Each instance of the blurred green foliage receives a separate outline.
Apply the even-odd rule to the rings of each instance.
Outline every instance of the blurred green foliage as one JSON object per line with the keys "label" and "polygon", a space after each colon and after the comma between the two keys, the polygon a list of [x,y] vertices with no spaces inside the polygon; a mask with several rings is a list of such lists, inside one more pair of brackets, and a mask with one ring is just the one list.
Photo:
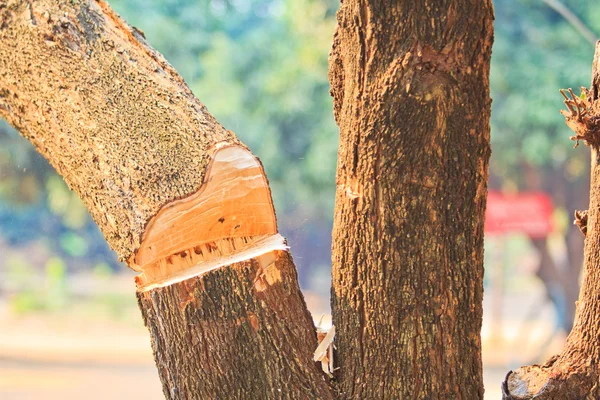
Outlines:
{"label": "blurred green foliage", "polygon": [[[571,149],[572,143],[568,140],[571,133],[564,123],[564,117],[558,113],[563,106],[559,88],[570,88],[589,87],[594,46],[560,15],[541,0],[500,0],[494,2],[496,15],[495,28],[495,41],[493,49],[491,75],[492,105],[492,173],[500,177],[503,183],[512,182],[518,187],[527,188],[526,175],[520,172],[525,163],[540,170],[553,169],[567,170],[570,180],[583,178],[586,162],[582,153]],[[585,25],[600,36],[600,9],[594,1],[561,0],[563,4],[582,20]],[[568,167],[571,163],[579,164],[576,168]]]}
{"label": "blurred green foliage", "polygon": [[[237,134],[263,161],[271,184],[281,230],[290,240],[300,271],[301,281],[326,295],[328,288],[325,275],[317,271],[328,267],[335,184],[337,138],[327,77],[327,60],[332,38],[338,1],[329,0],[112,0],[111,4],[129,23],[144,31],[148,41],[167,58],[182,75],[193,91],[224,126]],[[525,165],[534,168],[540,175],[558,171],[573,182],[585,179],[586,163],[580,152],[570,150],[569,133],[558,111],[562,105],[558,88],[588,85],[594,48],[565,19],[539,0],[497,0],[491,83],[493,101],[492,124],[492,187],[512,187],[526,189],[531,186],[528,174],[520,173]],[[119,265],[80,202],[29,144],[3,123],[0,127],[0,248],[19,247],[38,241],[48,249],[55,264],[24,266],[0,265],[0,276],[32,273],[31,269],[45,272],[56,305],[60,303],[61,280],[66,272],[78,268],[94,269],[101,277]],[[600,8],[592,1],[563,0],[565,4],[595,32],[600,33]],[[35,308],[35,302],[25,296],[18,302],[22,308]],[[562,189],[547,184],[545,189],[554,194]],[[319,279],[309,279],[309,270]],[[0,263],[8,261],[0,255]]]}

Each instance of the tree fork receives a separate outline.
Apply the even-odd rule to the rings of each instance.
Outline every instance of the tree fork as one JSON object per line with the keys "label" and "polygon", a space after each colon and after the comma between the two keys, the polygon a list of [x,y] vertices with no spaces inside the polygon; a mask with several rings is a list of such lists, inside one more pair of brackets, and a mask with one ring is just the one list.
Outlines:
{"label": "tree fork", "polygon": [[576,95],[571,89],[567,91],[561,90],[567,110],[560,110],[566,118],[566,123],[576,134],[570,138],[576,142],[575,148],[581,140],[589,147],[592,155],[589,211],[577,211],[575,223],[585,235],[583,279],[577,304],[574,325],[567,339],[561,354],[552,357],[543,365],[524,366],[508,373],[502,385],[504,400],[520,400],[535,399],[544,400],[595,399],[600,398],[600,356],[598,339],[600,335],[600,206],[600,43],[597,42],[592,71],[592,84],[590,89],[581,88],[581,96]]}
{"label": "tree fork", "polygon": [[147,44],[142,32],[129,26],[102,1],[0,0],[0,115],[19,130],[44,155],[82,199],[113,250],[140,274],[136,277],[138,302],[151,336],[156,362],[166,398],[302,398],[329,399],[333,397],[329,381],[312,359],[317,342],[315,329],[300,291],[293,262],[283,238],[278,233],[269,187],[261,163],[228,131],[211,116],[165,59]]}

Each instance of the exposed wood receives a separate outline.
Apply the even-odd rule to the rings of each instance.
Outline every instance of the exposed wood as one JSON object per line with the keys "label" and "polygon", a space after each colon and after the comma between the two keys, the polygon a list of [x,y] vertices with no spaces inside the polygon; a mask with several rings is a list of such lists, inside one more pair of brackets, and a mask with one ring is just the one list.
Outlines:
{"label": "exposed wood", "polygon": [[333,373],[335,369],[334,356],[334,350],[335,326],[331,326],[328,330],[321,329],[320,327],[317,327],[317,336],[319,344],[314,353],[313,360],[316,362],[320,362],[322,369],[328,376],[333,377]]}
{"label": "exposed wood", "polygon": [[580,230],[585,237],[587,234],[588,212],[588,210],[576,210],[574,216],[575,218],[574,223]]}
{"label": "exposed wood", "polygon": [[328,379],[311,357],[318,344],[315,329],[298,286],[296,271],[283,238],[278,233],[269,187],[260,162],[207,112],[174,69],[146,43],[140,31],[125,24],[104,1],[54,0],[0,0],[0,113],[38,148],[83,200],[114,251],[133,268],[142,273],[137,277],[139,305],[150,333],[156,362],[167,399],[299,398],[328,400],[333,396]]}
{"label": "exposed wood", "polygon": [[600,349],[598,339],[600,335],[600,261],[600,94],[600,43],[597,43],[592,76],[592,85],[590,89],[582,88],[582,95],[577,95],[571,90],[562,92],[565,99],[566,110],[561,111],[566,118],[566,123],[576,134],[570,139],[583,142],[591,149],[591,174],[589,211],[585,212],[578,212],[576,222],[585,235],[583,276],[583,280],[577,304],[574,325],[560,354],[553,357],[543,365],[526,366],[510,372],[503,383],[503,398],[507,400],[548,399],[600,399]]}
{"label": "exposed wood", "polygon": [[150,221],[144,233],[141,246],[129,262],[133,269],[144,272],[137,279],[139,287],[166,280],[180,272],[199,264],[238,253],[277,233],[276,221],[269,188],[263,169],[258,160],[247,150],[238,146],[226,146],[215,151],[205,177],[205,184],[199,191],[186,198],[169,203]]}
{"label": "exposed wood", "polygon": [[431,1],[378,1],[344,0],[338,13],[338,25],[330,58],[330,76],[336,121],[341,128],[333,243],[333,316],[336,329],[336,376],[343,399],[482,399],[483,393],[480,332],[482,319],[483,273],[483,228],[487,189],[490,125],[489,73],[493,26],[492,1],[466,0],[449,2]]}

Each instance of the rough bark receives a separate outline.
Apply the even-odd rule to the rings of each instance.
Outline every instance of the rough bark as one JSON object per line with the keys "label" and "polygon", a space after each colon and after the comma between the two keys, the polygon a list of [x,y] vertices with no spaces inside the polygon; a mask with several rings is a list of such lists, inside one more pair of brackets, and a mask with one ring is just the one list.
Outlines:
{"label": "rough bark", "polygon": [[[564,234],[564,239],[567,251],[567,257],[563,260],[554,260],[549,251],[547,240],[531,238],[532,245],[539,252],[540,260],[536,274],[544,284],[548,298],[553,303],[557,316],[557,324],[556,329],[562,328],[567,335],[572,329],[575,316],[575,305],[579,292],[579,279],[583,263],[583,257],[584,237],[577,225],[573,224]],[[541,190],[551,194],[556,207],[561,207],[568,210],[568,216],[574,216],[576,210],[588,209],[589,191],[589,171],[574,180],[567,172],[553,167],[542,170],[535,168],[527,163],[523,163],[522,167],[525,171],[524,176],[524,185],[530,190]]]}
{"label": "rough bark", "polygon": [[[146,43],[142,32],[129,26],[102,1],[0,0],[0,113],[38,148],[83,200],[114,251],[133,268],[143,272],[137,279],[139,304],[151,337],[165,396],[170,399],[207,398],[297,398],[332,399],[329,381],[312,359],[318,340],[297,282],[297,276],[283,239],[277,233],[269,188],[261,165],[235,137],[218,123],[197,100],[175,70]],[[233,194],[219,201],[218,193]]]}
{"label": "rough bark", "polygon": [[598,341],[600,334],[600,261],[600,230],[598,225],[600,216],[600,94],[600,42],[596,47],[596,53],[594,60],[591,90],[582,88],[583,95],[580,97],[571,92],[564,101],[569,111],[563,111],[568,126],[576,132],[572,139],[578,141],[582,140],[591,150],[590,202],[585,232],[583,280],[576,308],[575,323],[560,355],[554,356],[543,365],[526,366],[510,372],[503,383],[503,398],[508,400],[515,399],[593,399],[600,398],[599,372],[600,360],[600,349]]}
{"label": "rough bark", "polygon": [[337,377],[342,398],[437,399],[479,399],[483,397],[480,330],[482,319],[483,274],[483,232],[487,187],[490,126],[489,70],[493,32],[493,13],[491,1],[370,1],[346,0],[341,4],[330,62],[330,76],[336,122],[341,127],[333,240],[333,317],[337,332]]}
{"label": "rough bark", "polygon": [[330,399],[327,377],[317,372],[317,366],[312,360],[312,352],[317,347],[316,334],[304,303],[296,300],[302,299],[291,257],[287,250],[276,250],[267,255],[268,260],[257,258],[239,262],[193,278],[165,286],[138,292],[137,296],[145,321],[151,332],[157,365],[161,375],[165,397],[169,399]]}

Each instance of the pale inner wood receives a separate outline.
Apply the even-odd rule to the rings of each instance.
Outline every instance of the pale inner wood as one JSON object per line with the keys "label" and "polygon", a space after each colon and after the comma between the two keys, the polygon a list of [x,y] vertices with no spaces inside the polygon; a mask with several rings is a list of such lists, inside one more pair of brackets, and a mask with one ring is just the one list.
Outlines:
{"label": "pale inner wood", "polygon": [[216,150],[206,175],[204,184],[200,190],[187,198],[175,201],[164,207],[148,224],[140,248],[130,262],[130,267],[143,273],[137,278],[138,285],[144,286],[166,280],[183,270],[191,268],[208,261],[234,254],[254,246],[269,237],[277,233],[276,221],[269,188],[263,169],[257,159],[247,150],[238,146],[227,146]]}
{"label": "pale inner wood", "polygon": [[288,250],[285,240],[280,234],[275,234],[264,238],[255,242],[250,246],[243,249],[238,252],[204,261],[190,268],[184,268],[174,271],[169,275],[162,278],[151,281],[145,280],[145,272],[136,277],[136,282],[140,291],[147,291],[159,287],[163,287],[180,282],[216,269],[222,267],[251,259],[255,259],[258,261],[260,268],[259,274],[254,281],[254,286],[258,292],[266,289],[267,285],[272,285],[281,279],[279,271],[272,268],[275,259],[277,259],[279,252]]}

